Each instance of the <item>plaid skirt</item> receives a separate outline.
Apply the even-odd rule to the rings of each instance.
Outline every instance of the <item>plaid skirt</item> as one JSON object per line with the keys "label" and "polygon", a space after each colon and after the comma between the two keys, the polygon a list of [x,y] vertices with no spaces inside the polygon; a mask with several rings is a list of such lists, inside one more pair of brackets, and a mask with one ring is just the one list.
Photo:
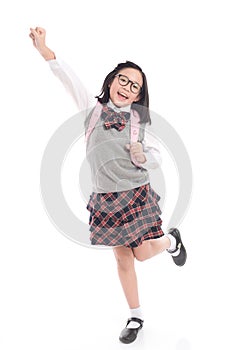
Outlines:
{"label": "plaid skirt", "polygon": [[90,228],[90,240],[92,245],[116,246],[137,247],[142,244],[143,240],[155,239],[164,235],[164,234],[161,228],[162,221],[160,217],[161,211],[158,202],[160,200],[160,196],[151,188],[150,184],[147,184],[127,191],[104,193],[97,193],[93,192],[90,197],[87,208],[90,212],[89,222]]}

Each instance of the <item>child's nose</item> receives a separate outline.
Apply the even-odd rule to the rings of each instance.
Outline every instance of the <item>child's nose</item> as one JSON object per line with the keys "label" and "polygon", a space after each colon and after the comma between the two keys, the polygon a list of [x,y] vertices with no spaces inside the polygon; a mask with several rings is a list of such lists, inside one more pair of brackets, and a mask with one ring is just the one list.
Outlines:
{"label": "child's nose", "polygon": [[124,86],[124,89],[128,91],[129,93],[130,89],[130,85],[131,87],[130,83],[131,85],[130,81],[128,84]]}

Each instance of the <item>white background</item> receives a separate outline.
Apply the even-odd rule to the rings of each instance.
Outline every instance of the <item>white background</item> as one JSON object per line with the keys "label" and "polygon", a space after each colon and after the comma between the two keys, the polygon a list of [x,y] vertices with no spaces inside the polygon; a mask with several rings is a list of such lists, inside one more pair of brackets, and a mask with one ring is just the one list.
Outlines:
{"label": "white background", "polygon": [[[61,124],[77,112],[76,107],[32,45],[28,36],[30,27],[41,26],[47,29],[49,46],[72,66],[90,89],[97,94],[106,75],[120,61],[131,60],[142,66],[148,78],[152,109],[162,116],[176,129],[186,146],[192,162],[194,179],[193,198],[188,212],[180,227],[188,252],[188,263],[182,268],[176,267],[166,253],[143,263],[136,262],[142,306],[145,314],[145,326],[136,343],[128,346],[132,349],[171,349],[175,350],[232,349],[233,289],[232,278],[233,256],[233,125],[233,89],[234,73],[233,34],[234,30],[232,1],[185,0],[173,1],[106,1],[33,1],[24,0],[1,3],[1,29],[1,218],[0,271],[0,349],[69,350],[118,349],[127,347],[118,342],[118,336],[128,316],[128,308],[117,277],[116,266],[112,252],[85,248],[74,243],[59,233],[46,214],[40,196],[40,162],[49,138]],[[166,221],[170,213],[164,211],[163,216]]]}

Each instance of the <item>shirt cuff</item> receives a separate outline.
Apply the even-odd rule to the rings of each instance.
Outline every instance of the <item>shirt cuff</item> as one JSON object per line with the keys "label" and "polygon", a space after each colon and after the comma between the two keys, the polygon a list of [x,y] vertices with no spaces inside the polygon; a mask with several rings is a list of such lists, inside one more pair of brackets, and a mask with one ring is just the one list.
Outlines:
{"label": "shirt cuff", "polygon": [[150,152],[145,152],[144,154],[146,158],[146,162],[138,165],[147,170],[154,169],[158,168],[161,164],[162,160],[161,159],[160,153],[156,154],[156,152],[153,153],[155,154],[151,154]]}
{"label": "shirt cuff", "polygon": [[62,62],[56,55],[56,58],[54,59],[47,60],[46,62],[49,64],[50,68],[54,69],[62,67],[61,66]]}

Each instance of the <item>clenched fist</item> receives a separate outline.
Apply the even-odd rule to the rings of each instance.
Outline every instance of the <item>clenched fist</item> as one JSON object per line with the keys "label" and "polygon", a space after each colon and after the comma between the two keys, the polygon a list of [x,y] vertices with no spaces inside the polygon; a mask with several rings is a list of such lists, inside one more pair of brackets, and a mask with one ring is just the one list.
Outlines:
{"label": "clenched fist", "polygon": [[141,143],[139,142],[135,142],[131,144],[128,144],[125,146],[128,151],[129,149],[131,158],[132,159],[134,163],[134,159],[135,160],[140,163],[144,163],[146,162],[146,158],[143,151],[143,147]]}
{"label": "clenched fist", "polygon": [[54,52],[47,47],[45,42],[46,36],[46,30],[40,27],[36,27],[35,29],[31,28],[30,27],[30,32],[29,37],[32,39],[34,47],[37,49],[44,58],[46,60],[48,60],[55,59],[55,55]]}

